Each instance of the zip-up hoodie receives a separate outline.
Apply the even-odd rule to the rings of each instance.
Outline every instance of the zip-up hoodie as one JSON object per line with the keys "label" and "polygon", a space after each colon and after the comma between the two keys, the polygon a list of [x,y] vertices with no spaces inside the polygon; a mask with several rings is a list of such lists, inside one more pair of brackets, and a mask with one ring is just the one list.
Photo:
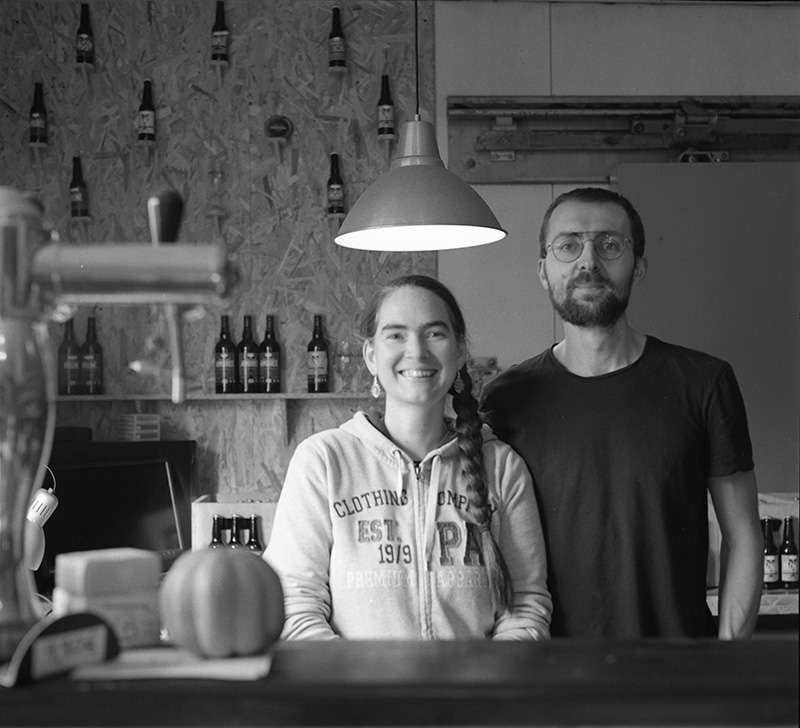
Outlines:
{"label": "zip-up hoodie", "polygon": [[545,548],[531,477],[522,459],[485,426],[483,449],[492,507],[491,531],[504,557],[513,583],[514,603],[505,614],[495,617],[480,549],[480,538],[461,473],[456,436],[417,463],[372,425],[362,411],[339,427],[318,433],[301,442],[292,457],[275,515],[270,541],[264,557],[280,575],[285,597],[286,619],[283,634],[284,639],[326,639],[338,637],[368,639],[547,639],[552,605],[546,582]]}

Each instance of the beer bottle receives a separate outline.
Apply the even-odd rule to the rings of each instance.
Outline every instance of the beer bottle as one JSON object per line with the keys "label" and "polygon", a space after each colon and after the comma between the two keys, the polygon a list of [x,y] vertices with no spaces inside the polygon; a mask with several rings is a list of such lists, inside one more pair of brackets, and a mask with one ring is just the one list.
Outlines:
{"label": "beer bottle", "polygon": [[224,0],[216,0],[216,9],[215,20],[212,29],[212,43],[211,58],[212,62],[223,63],[227,63],[229,59],[228,51],[229,33],[225,20],[225,15]]}
{"label": "beer bottle", "polygon": [[768,590],[777,588],[779,584],[779,563],[778,550],[774,543],[772,535],[772,518],[761,518],[764,542],[763,549],[763,588]]}
{"label": "beer bottle", "polygon": [[240,532],[242,517],[239,515],[234,514],[231,518],[231,528],[230,537],[228,543],[228,547],[232,549],[237,549],[244,548],[240,538]]}
{"label": "beer bottle", "polygon": [[104,387],[103,376],[103,352],[97,338],[96,329],[96,320],[93,315],[87,318],[87,333],[85,341],[80,350],[80,391],[85,394],[96,395],[103,394]]}
{"label": "beer bottle", "polygon": [[33,145],[46,145],[48,141],[48,135],[47,114],[43,97],[43,84],[40,82],[34,82],[34,96],[29,117],[29,143]]}
{"label": "beer bottle", "polygon": [[242,338],[237,348],[239,372],[239,388],[242,393],[253,393],[258,391],[259,371],[259,363],[258,348],[252,336],[252,315],[245,315]]}
{"label": "beer bottle", "polygon": [[72,175],[69,186],[70,208],[70,215],[74,218],[85,218],[89,216],[88,201],[88,190],[83,176],[81,160],[80,156],[73,156],[72,161]]}
{"label": "beer bottle", "polygon": [[782,588],[787,589],[796,589],[798,586],[798,551],[794,540],[792,522],[791,516],[784,517],[783,528],[783,539],[780,551],[780,562],[781,584]]}
{"label": "beer bottle", "polygon": [[90,12],[88,3],[85,2],[81,3],[79,26],[77,30],[76,39],[76,62],[80,64],[94,65],[94,43],[90,17]]}
{"label": "beer bottle", "polygon": [[391,140],[395,138],[394,117],[394,108],[390,90],[389,77],[386,73],[381,76],[381,91],[377,109],[377,135],[379,140]]}
{"label": "beer bottle", "polygon": [[59,395],[72,395],[80,393],[80,348],[75,337],[73,319],[65,321],[63,338],[58,350],[58,367]]}
{"label": "beer bottle", "polygon": [[255,514],[251,514],[249,518],[249,537],[245,546],[248,550],[257,554],[261,554],[264,550],[259,537],[259,516]]}
{"label": "beer bottle", "polygon": [[331,28],[328,41],[328,59],[329,70],[335,72],[346,72],[346,43],[341,24],[340,7],[333,7],[332,12],[332,17]]}
{"label": "beer bottle", "polygon": [[230,337],[228,315],[222,315],[220,335],[215,346],[215,392],[229,394],[237,392],[236,381],[237,368],[236,355],[236,349]]}
{"label": "beer bottle", "polygon": [[213,514],[212,519],[211,540],[208,545],[208,548],[212,549],[223,548],[225,544],[222,537],[222,527],[221,516],[217,514]]}
{"label": "beer bottle", "polygon": [[330,173],[327,185],[327,211],[329,215],[342,215],[345,213],[344,200],[344,192],[343,183],[339,169],[339,155],[333,152],[330,156]]}
{"label": "beer bottle", "polygon": [[308,393],[325,393],[329,391],[328,386],[328,344],[324,337],[322,327],[322,316],[317,313],[314,317],[314,325],[312,337],[307,348],[307,361]]}
{"label": "beer bottle", "polygon": [[149,142],[155,142],[155,109],[153,101],[152,88],[152,82],[145,79],[143,87],[142,98],[138,113],[137,135],[138,141]]}
{"label": "beer bottle", "polygon": [[267,393],[279,393],[281,389],[281,348],[275,337],[274,330],[274,315],[267,315],[265,336],[260,346],[259,355],[259,377],[260,391]]}

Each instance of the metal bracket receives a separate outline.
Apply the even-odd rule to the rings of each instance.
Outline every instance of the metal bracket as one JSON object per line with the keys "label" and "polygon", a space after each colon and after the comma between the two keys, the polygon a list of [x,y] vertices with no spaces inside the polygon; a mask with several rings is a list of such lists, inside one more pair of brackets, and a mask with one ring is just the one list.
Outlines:
{"label": "metal bracket", "polygon": [[448,168],[470,183],[483,183],[611,181],[619,163],[650,161],[775,161],[800,159],[800,97],[448,97]]}

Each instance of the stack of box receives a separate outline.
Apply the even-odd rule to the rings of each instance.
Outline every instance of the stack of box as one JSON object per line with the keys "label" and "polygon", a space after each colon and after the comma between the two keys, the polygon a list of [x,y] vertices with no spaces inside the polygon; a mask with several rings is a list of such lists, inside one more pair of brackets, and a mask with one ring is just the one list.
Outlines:
{"label": "stack of box", "polygon": [[151,441],[160,439],[160,416],[157,414],[150,414],[136,413],[121,416],[116,422],[116,429],[118,438],[125,441],[142,441],[147,440]]}
{"label": "stack of box", "polygon": [[160,618],[158,602],[158,593],[161,570],[161,559],[156,552],[131,548],[111,548],[88,551],[64,553],[56,556],[55,569],[55,586],[53,594],[53,611],[56,617],[75,612],[94,612],[105,618],[115,630],[121,647],[125,648],[158,644],[160,637]]}

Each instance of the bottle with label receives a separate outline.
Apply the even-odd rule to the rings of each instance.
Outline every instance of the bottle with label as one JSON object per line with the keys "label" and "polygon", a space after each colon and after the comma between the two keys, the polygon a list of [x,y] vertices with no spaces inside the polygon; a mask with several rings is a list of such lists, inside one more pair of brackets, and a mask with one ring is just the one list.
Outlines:
{"label": "bottle with label", "polygon": [[227,63],[229,60],[228,48],[229,38],[229,32],[225,20],[225,15],[224,0],[216,0],[216,9],[215,20],[212,27],[211,56],[212,63]]}
{"label": "bottle with label", "polygon": [[139,107],[137,121],[137,137],[140,142],[155,142],[155,109],[153,101],[152,83],[149,79],[144,81],[141,103]]}
{"label": "bottle with label", "polygon": [[786,516],[783,521],[783,539],[780,551],[780,566],[781,586],[785,589],[798,589],[798,550],[794,538],[791,516]]}
{"label": "bottle with label", "polygon": [[90,15],[89,4],[84,2],[81,4],[79,24],[76,35],[76,60],[77,64],[94,65],[94,43]]}
{"label": "bottle with label", "polygon": [[225,544],[222,537],[222,517],[217,514],[213,514],[212,516],[211,539],[207,547],[211,549],[223,548]]}
{"label": "bottle with label", "polygon": [[239,549],[245,547],[241,540],[240,533],[242,517],[239,515],[234,514],[231,518],[231,526],[230,537],[228,543],[228,548],[235,549]]}
{"label": "bottle with label", "polygon": [[80,389],[83,394],[98,395],[104,392],[103,372],[103,351],[97,339],[96,326],[96,320],[93,315],[87,318],[87,333],[85,341],[80,350]]}
{"label": "bottle with label", "polygon": [[63,338],[58,350],[58,369],[59,395],[74,395],[80,393],[80,348],[75,337],[73,319],[65,321]]}
{"label": "bottle with label", "polygon": [[275,337],[274,328],[274,315],[267,315],[265,336],[259,348],[259,379],[260,391],[267,393],[281,393],[281,348]]}
{"label": "bottle with label", "polygon": [[339,169],[339,155],[333,152],[330,156],[330,173],[327,185],[327,211],[328,215],[344,215],[345,211],[344,200],[344,190],[343,183]]}
{"label": "bottle with label", "polygon": [[779,561],[778,550],[774,543],[772,535],[772,518],[762,518],[761,520],[763,535],[763,587],[768,590],[777,588],[779,585]]}
{"label": "bottle with label", "polygon": [[342,29],[340,11],[340,7],[333,7],[332,12],[332,17],[331,28],[328,41],[328,64],[330,72],[346,72],[346,44],[344,34]]}
{"label": "bottle with label", "polygon": [[87,185],[84,180],[80,156],[73,156],[72,161],[72,174],[69,186],[70,210],[70,214],[72,218],[89,218],[88,195]]}
{"label": "bottle with label", "polygon": [[231,339],[230,335],[228,315],[222,315],[220,335],[215,346],[215,393],[231,394],[237,391],[236,381],[238,368],[237,363],[236,348]]}
{"label": "bottle with label", "polygon": [[390,89],[389,76],[384,73],[381,78],[381,91],[378,103],[377,112],[377,135],[379,140],[389,141],[395,139],[394,108]]}
{"label": "bottle with label", "polygon": [[47,111],[44,104],[43,89],[43,84],[40,82],[34,82],[34,96],[29,117],[29,143],[34,146],[43,146],[47,144],[48,138]]}
{"label": "bottle with label", "polygon": [[259,516],[255,514],[251,514],[249,518],[249,537],[245,545],[246,549],[257,554],[261,554],[264,549],[259,537]]}
{"label": "bottle with label", "polygon": [[325,393],[329,392],[328,375],[328,344],[323,334],[321,315],[315,314],[313,334],[307,348],[308,393]]}
{"label": "bottle with label", "polygon": [[240,391],[244,393],[254,393],[258,391],[259,377],[259,348],[253,339],[252,330],[252,315],[245,315],[242,338],[237,348]]}

